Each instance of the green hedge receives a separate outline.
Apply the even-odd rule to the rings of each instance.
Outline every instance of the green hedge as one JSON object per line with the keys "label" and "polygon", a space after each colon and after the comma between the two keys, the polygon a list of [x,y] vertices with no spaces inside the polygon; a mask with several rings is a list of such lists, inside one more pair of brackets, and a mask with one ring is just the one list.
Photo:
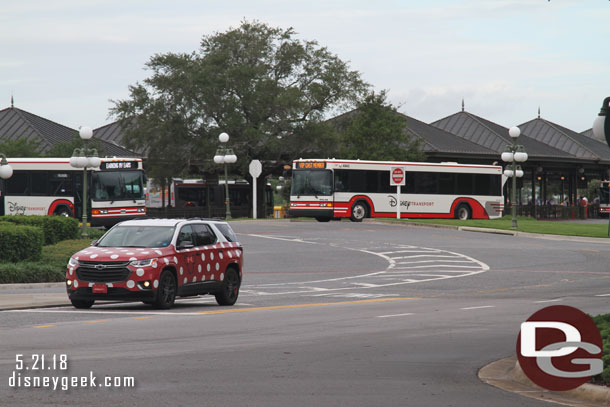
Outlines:
{"label": "green hedge", "polygon": [[54,282],[60,282],[65,281],[66,269],[52,264],[44,264],[40,262],[23,261],[25,262],[13,263],[0,263],[0,284],[27,283]]}
{"label": "green hedge", "polygon": [[604,366],[603,372],[593,378],[593,382],[602,384],[608,386],[610,383],[610,314],[604,314],[593,317],[593,320],[597,326],[602,337],[603,349],[602,358]]}
{"label": "green hedge", "polygon": [[42,229],[44,236],[44,244],[47,245],[54,244],[63,240],[74,239],[78,237],[78,219],[60,216],[14,215],[0,217],[0,222],[9,222],[21,225],[35,226]]}
{"label": "green hedge", "polygon": [[9,224],[5,222],[0,222],[0,262],[10,262],[14,263],[27,260],[35,261],[41,258],[42,249],[44,240],[42,228],[32,226]]}

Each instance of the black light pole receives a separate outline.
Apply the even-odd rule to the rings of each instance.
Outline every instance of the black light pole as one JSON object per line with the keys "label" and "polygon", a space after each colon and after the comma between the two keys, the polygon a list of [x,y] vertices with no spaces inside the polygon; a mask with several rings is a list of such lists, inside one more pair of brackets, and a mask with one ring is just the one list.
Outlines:
{"label": "black light pole", "polygon": [[234,153],[232,149],[225,147],[225,143],[227,143],[229,139],[229,135],[223,132],[219,136],[219,140],[221,144],[218,148],[214,157],[214,162],[217,164],[224,164],[225,180],[225,202],[226,206],[225,217],[227,220],[231,219],[229,189],[228,171],[227,164],[231,164],[237,162],[237,157]]}
{"label": "black light pole", "polygon": [[87,148],[86,143],[93,135],[91,128],[87,127],[81,127],[79,131],[79,135],[83,141],[84,147],[75,149],[72,156],[70,159],[70,165],[76,168],[83,168],[83,178],[82,217],[82,227],[81,238],[88,238],[87,227],[87,202],[88,198],[87,187],[87,168],[96,168],[100,166],[101,161],[97,154],[97,150],[93,148]]}
{"label": "black light pole", "polygon": [[504,175],[512,179],[511,200],[512,229],[517,229],[516,200],[516,181],[517,177],[522,177],[524,173],[520,166],[515,163],[520,162],[525,162],[529,156],[524,151],[524,147],[515,143],[520,134],[520,129],[515,126],[509,129],[509,135],[512,141],[512,144],[506,146],[505,150],[501,155],[502,161],[511,163],[511,169],[504,169]]}
{"label": "black light pole", "polygon": [[[598,115],[594,121],[592,129],[595,137],[599,139],[605,139],[608,145],[610,146],[610,120],[607,120],[607,117],[610,112],[610,97],[606,97],[603,102],[602,106]],[[609,216],[609,223],[608,234],[610,238],[610,214]]]}

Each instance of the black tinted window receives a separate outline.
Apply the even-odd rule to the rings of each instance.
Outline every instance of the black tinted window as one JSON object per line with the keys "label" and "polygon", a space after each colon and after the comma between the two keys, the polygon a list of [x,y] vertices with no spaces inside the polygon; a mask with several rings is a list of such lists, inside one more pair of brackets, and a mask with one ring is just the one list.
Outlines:
{"label": "black tinted window", "polygon": [[231,227],[227,224],[216,224],[215,226],[217,227],[226,239],[227,241],[232,242],[237,242],[238,240],[236,236]]}
{"label": "black tinted window", "polygon": [[200,224],[195,224],[197,225],[193,225],[193,234],[194,242],[193,242],[195,246],[203,246],[212,244],[216,242],[216,236],[209,226]]}

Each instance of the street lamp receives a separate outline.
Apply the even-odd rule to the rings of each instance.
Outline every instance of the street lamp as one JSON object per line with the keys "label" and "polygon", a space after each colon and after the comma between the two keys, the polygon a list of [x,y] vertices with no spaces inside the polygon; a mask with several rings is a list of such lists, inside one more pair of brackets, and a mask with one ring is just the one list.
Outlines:
{"label": "street lamp", "polygon": [[8,163],[6,156],[4,154],[0,153],[1,160],[0,161],[0,178],[5,179],[7,179],[11,177],[13,173],[13,169],[12,168]]}
{"label": "street lamp", "polygon": [[217,164],[224,164],[225,180],[225,185],[226,219],[231,219],[230,206],[229,190],[228,181],[228,173],[227,164],[231,164],[237,162],[237,157],[234,153],[232,149],[224,146],[224,143],[227,143],[229,139],[229,135],[223,132],[219,136],[219,140],[221,144],[218,148],[214,157],[214,162]]}
{"label": "street lamp", "polygon": [[82,238],[87,238],[87,203],[88,199],[87,190],[87,168],[96,168],[100,166],[101,161],[95,148],[87,149],[87,140],[91,139],[93,134],[92,129],[88,127],[81,127],[78,134],[83,141],[84,148],[75,148],[72,157],[70,157],[70,166],[77,168],[83,168],[83,188],[82,205],[83,209],[82,214]]}
{"label": "street lamp", "polygon": [[501,155],[502,161],[512,163],[510,169],[504,169],[504,175],[512,179],[511,201],[512,229],[517,229],[516,200],[516,177],[523,177],[524,173],[520,166],[515,163],[520,162],[524,162],[527,160],[528,156],[522,145],[517,145],[516,141],[520,134],[520,129],[515,126],[509,129],[509,135],[512,140],[512,144],[506,146],[505,150]]}
{"label": "street lamp", "polygon": [[[606,97],[603,102],[602,106],[598,115],[594,121],[592,129],[593,133],[595,137],[602,140],[605,139],[608,145],[610,146],[610,120],[607,120],[607,116],[609,115],[610,111],[610,97]],[[610,237],[610,215],[609,218],[609,223],[608,234]]]}

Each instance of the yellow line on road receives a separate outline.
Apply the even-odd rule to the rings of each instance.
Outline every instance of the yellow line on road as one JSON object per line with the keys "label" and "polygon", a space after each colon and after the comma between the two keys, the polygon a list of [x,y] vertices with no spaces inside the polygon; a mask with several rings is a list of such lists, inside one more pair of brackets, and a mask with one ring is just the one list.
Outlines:
{"label": "yellow line on road", "polygon": [[143,316],[139,317],[133,317],[133,319],[149,319],[154,317],[151,316]]}
{"label": "yellow line on road", "polygon": [[86,323],[92,323],[90,324],[96,323],[100,323],[107,322],[107,320],[91,320],[89,321],[83,321]]}
{"label": "yellow line on road", "polygon": [[254,311],[275,310],[285,309],[304,308],[339,305],[349,305],[373,303],[387,302],[392,301],[411,300],[421,298],[419,297],[394,297],[390,298],[383,298],[363,300],[351,301],[316,303],[286,305],[248,308],[242,308],[223,310],[198,312],[198,314],[207,315],[231,313],[246,312]]}
{"label": "yellow line on road", "polygon": [[47,325],[32,326],[34,327],[32,328],[41,328],[54,327],[57,325],[51,324]]}

